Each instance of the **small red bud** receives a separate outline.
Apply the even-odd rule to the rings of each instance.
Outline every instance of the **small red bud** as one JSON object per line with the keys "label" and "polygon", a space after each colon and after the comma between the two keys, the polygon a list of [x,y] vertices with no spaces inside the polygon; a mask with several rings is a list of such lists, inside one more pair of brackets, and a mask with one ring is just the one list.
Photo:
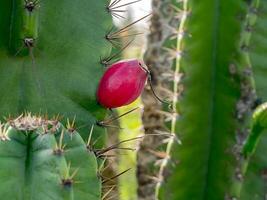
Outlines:
{"label": "small red bud", "polygon": [[143,67],[141,62],[136,59],[129,60],[124,60],[116,63],[110,66],[104,74],[100,81],[98,89],[97,94],[98,103],[102,105],[103,107],[108,108],[115,108],[127,105],[133,102],[139,97],[143,90],[148,77],[148,71]]}

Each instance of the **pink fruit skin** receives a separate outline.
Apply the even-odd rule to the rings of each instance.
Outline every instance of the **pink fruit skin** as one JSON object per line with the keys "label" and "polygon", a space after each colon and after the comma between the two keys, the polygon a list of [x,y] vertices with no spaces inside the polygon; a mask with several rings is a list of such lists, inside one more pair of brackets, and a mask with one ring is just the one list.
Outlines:
{"label": "pink fruit skin", "polygon": [[147,73],[141,66],[143,65],[138,60],[134,59],[130,60],[124,60],[116,63],[110,66],[104,74],[100,82],[97,93],[98,103],[102,105],[103,107],[108,108],[115,108],[127,105],[131,103],[137,99],[143,91],[145,84],[147,80]]}

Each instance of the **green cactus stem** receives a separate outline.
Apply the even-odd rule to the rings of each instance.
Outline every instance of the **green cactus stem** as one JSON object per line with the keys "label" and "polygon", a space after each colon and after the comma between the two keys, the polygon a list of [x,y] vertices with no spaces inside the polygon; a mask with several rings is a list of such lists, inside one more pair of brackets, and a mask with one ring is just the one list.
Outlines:
{"label": "green cactus stem", "polygon": [[0,189],[0,195],[6,199],[17,199],[50,200],[54,199],[63,200],[82,200],[88,199],[97,200],[101,199],[101,181],[97,173],[97,161],[93,152],[87,150],[87,146],[81,137],[77,132],[65,128],[55,119],[50,120],[37,116],[26,114],[14,119],[8,119],[8,123],[1,123],[0,142],[0,156],[1,160],[0,171],[0,179],[3,183]]}
{"label": "green cactus stem", "polygon": [[248,138],[244,146],[243,151],[243,156],[247,159],[252,156],[255,152],[257,145],[260,139],[260,137],[262,133],[267,127],[267,103],[266,103],[259,106],[254,113],[253,118],[253,123],[251,133]]}
{"label": "green cactus stem", "polygon": [[[156,99],[151,90],[150,86],[147,86],[142,95],[142,99],[144,106],[144,110],[142,119],[143,121],[145,133],[147,135],[141,143],[137,155],[138,200],[147,200],[154,199],[157,185],[162,179],[162,174],[158,163],[165,158],[165,141],[174,139],[170,129],[170,122],[174,113],[171,112],[167,105],[163,105]],[[172,69],[177,54],[176,49],[173,49],[177,40],[174,36],[178,33],[176,29],[180,21],[179,17],[177,15],[177,11],[179,4],[176,0],[153,0],[152,5],[153,13],[150,28],[151,32],[148,37],[147,49],[144,58],[144,60],[150,71],[152,76],[152,84],[155,91],[158,94],[163,98],[171,101],[175,92],[172,90],[173,74],[173,69]]]}
{"label": "green cactus stem", "polygon": [[[173,127],[181,141],[181,146],[172,142],[168,144],[167,153],[169,155],[163,164],[164,168],[163,173],[171,176],[159,185],[159,199],[203,199],[207,200],[212,199],[220,200],[227,199],[235,199],[239,197],[241,180],[239,174],[242,165],[240,149],[248,133],[249,123],[252,107],[256,98],[254,82],[252,76],[248,51],[251,31],[244,28],[254,24],[257,17],[250,11],[246,2],[240,0],[236,1],[206,0],[201,2],[190,0],[183,0],[182,19],[178,33],[186,32],[192,37],[187,37],[183,34],[178,34],[177,52],[182,52],[177,56],[176,76],[182,72],[182,79],[174,88],[184,88],[178,97],[178,102],[174,107],[179,114],[178,121],[173,123]],[[258,6],[258,1],[248,2],[252,8]]]}
{"label": "green cactus stem", "polygon": [[[112,25],[112,18],[106,7],[108,2],[105,0],[93,1],[81,0],[77,1],[67,0],[40,0],[36,1],[30,0],[4,0],[1,2],[0,15],[0,89],[1,87],[0,111],[2,116],[14,115],[18,115],[26,110],[35,113],[42,113],[51,116],[58,114],[71,119],[76,118],[77,126],[82,126],[81,133],[84,136],[87,132],[89,127],[99,119],[103,119],[106,111],[98,105],[96,99],[96,90],[100,78],[104,71],[100,59],[110,55],[112,45],[105,36]],[[33,7],[28,5],[37,2]],[[100,134],[96,127],[96,132]]]}
{"label": "green cactus stem", "polygon": [[[267,102],[267,89],[266,85],[267,65],[266,59],[267,45],[266,35],[267,35],[267,1],[261,1],[258,9],[256,12],[258,16],[257,22],[252,28],[252,32],[253,32],[251,40],[250,48],[251,62],[253,67],[253,71],[255,79],[258,100],[255,106],[259,105],[262,102]],[[267,159],[266,155],[267,147],[267,132],[266,130],[261,134],[261,138],[254,154],[251,156],[250,161],[246,175],[245,182],[242,191],[241,200],[260,200],[265,198],[267,193],[267,178],[266,174],[267,164]]]}

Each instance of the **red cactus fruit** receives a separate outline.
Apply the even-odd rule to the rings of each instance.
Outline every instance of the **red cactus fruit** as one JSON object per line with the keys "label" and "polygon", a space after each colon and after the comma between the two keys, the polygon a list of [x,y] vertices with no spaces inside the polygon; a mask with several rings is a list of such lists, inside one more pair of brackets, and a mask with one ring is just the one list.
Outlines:
{"label": "red cactus fruit", "polygon": [[97,95],[98,103],[102,105],[103,107],[108,108],[115,108],[127,105],[133,102],[139,97],[143,90],[148,77],[149,73],[139,60],[135,59],[125,60],[116,63],[110,66],[104,74],[101,80],[98,88]]}

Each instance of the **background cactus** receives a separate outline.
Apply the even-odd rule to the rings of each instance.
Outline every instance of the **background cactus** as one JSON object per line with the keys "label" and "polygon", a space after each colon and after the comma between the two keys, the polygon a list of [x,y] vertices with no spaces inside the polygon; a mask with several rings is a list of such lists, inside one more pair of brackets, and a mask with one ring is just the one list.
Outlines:
{"label": "background cactus", "polygon": [[[257,12],[258,18],[257,23],[252,28],[253,32],[251,40],[250,49],[249,47],[251,59],[255,80],[256,88],[258,96],[259,103],[267,101],[266,72],[266,39],[267,31],[266,27],[267,21],[267,1],[260,1],[259,8]],[[248,200],[253,199],[257,200],[266,198],[267,189],[266,180],[267,182],[266,175],[267,159],[265,153],[267,150],[267,141],[266,130],[260,140],[254,156],[252,156],[248,169],[247,175],[242,193],[241,199]]]}
{"label": "background cactus", "polygon": [[8,123],[1,123],[0,157],[1,161],[0,172],[0,180],[4,183],[0,189],[0,194],[7,199],[39,199],[44,200],[57,199],[61,200],[72,199],[82,200],[88,199],[97,200],[101,199],[101,180],[97,173],[98,171],[97,161],[94,152],[87,150],[90,149],[78,133],[69,127],[68,129],[63,127],[56,119],[49,120],[38,116],[33,116],[27,114],[14,119],[8,119]]}
{"label": "background cactus", "polygon": [[[243,27],[250,26],[251,8],[256,9],[258,1],[252,1],[249,9],[244,1],[225,2],[221,1],[205,1],[199,6],[193,1],[184,1],[183,11],[184,15],[180,30],[187,30],[193,37],[182,37],[178,43],[180,49],[188,55],[178,61],[180,70],[184,76],[182,82],[184,89],[178,105],[180,117],[177,127],[182,142],[182,146],[173,146],[172,153],[174,159],[180,160],[180,164],[173,168],[170,164],[169,169],[173,174],[162,187],[161,198],[178,199],[230,199],[239,197],[239,183],[243,178],[240,163],[240,149],[247,135],[248,124],[247,119],[254,104],[255,95],[248,52],[248,44],[251,31]],[[182,186],[177,190],[170,192],[171,188],[178,184]],[[203,56],[201,49],[205,49],[207,55]],[[185,181],[190,177],[196,181]],[[194,125],[189,124],[194,120]]]}
{"label": "background cactus", "polygon": [[[174,83],[173,93],[174,105],[178,114],[178,122],[174,116],[170,133],[176,132],[177,136],[181,141],[181,145],[174,144],[173,140],[169,140],[166,153],[161,161],[161,169],[158,176],[153,175],[154,183],[158,181],[159,199],[224,199],[239,198],[246,170],[242,171],[246,160],[241,153],[245,139],[249,133],[251,113],[257,102],[249,52],[251,35],[254,31],[254,26],[258,15],[259,1],[237,1],[233,2],[211,1],[198,2],[187,0],[180,2],[181,6],[175,6],[177,11],[175,16],[179,16],[181,22],[177,30],[178,43],[176,53],[176,65],[174,69],[174,81],[182,77],[178,84]],[[160,10],[158,5],[164,5],[172,3],[154,0],[155,18],[159,23],[153,26],[152,19],[152,30],[163,36],[159,24],[163,23],[165,27],[169,27],[163,10]],[[167,43],[168,39],[163,42],[152,41],[150,48],[159,53]],[[155,167],[149,166],[140,179],[147,173],[149,178],[151,169],[155,171]],[[144,96],[145,107],[147,100],[149,106],[154,105]],[[152,120],[144,120],[146,128]],[[162,72],[167,65],[167,64],[160,66]],[[153,56],[148,54],[150,60],[155,60]],[[148,191],[144,190],[146,194],[154,195]],[[157,78],[161,73],[154,73]],[[152,147],[160,146],[160,142]],[[163,148],[157,148],[158,153]],[[142,160],[139,165],[144,165]],[[147,145],[148,149],[152,145]],[[161,180],[165,176],[165,181]],[[151,196],[146,198],[151,199]],[[176,106],[177,97],[178,101]]]}
{"label": "background cactus", "polygon": [[[147,48],[144,57],[145,62],[151,72],[153,88],[158,95],[171,101],[173,92],[172,89],[173,74],[172,65],[174,64],[176,56],[176,50],[171,48],[175,47],[177,40],[176,36],[177,32],[177,28],[180,20],[177,14],[176,6],[180,5],[174,0],[156,0],[152,2],[153,14],[151,20],[150,31],[148,37]],[[176,131],[169,128],[169,122],[173,119],[170,110],[166,104],[162,105],[154,96],[149,86],[147,86],[142,96],[142,100],[144,105],[143,120],[145,135],[151,135],[153,136],[145,137],[140,146],[138,153],[137,175],[138,179],[138,199],[155,199],[155,187],[162,177],[158,176],[160,169],[159,162],[166,157],[165,151],[166,147],[163,143],[171,139],[168,134]]]}

